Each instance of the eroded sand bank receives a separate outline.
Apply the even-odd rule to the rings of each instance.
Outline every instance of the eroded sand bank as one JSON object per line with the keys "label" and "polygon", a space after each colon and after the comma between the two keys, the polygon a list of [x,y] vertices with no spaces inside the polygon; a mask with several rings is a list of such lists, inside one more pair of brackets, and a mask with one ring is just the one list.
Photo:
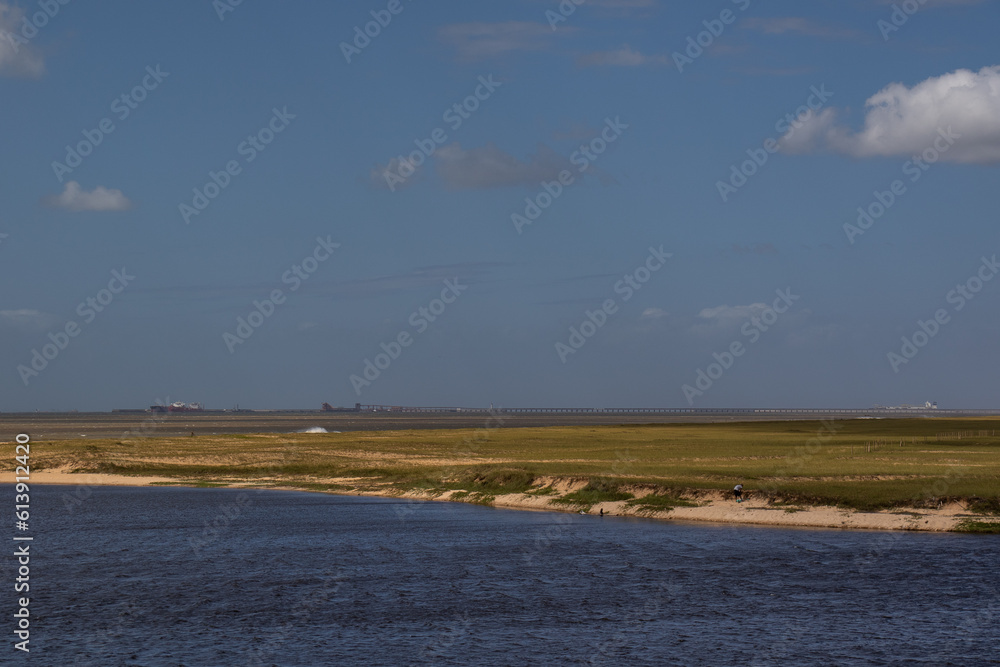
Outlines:
{"label": "eroded sand bank", "polygon": [[[761,498],[754,498],[752,494],[741,504],[724,494],[714,491],[704,491],[692,500],[699,506],[653,511],[629,506],[626,501],[596,503],[585,512],[597,516],[602,510],[606,516],[629,516],[663,520],[701,521],[714,523],[854,529],[936,531],[952,531],[964,520],[977,517],[957,503],[937,509],[899,508],[874,512],[863,512],[829,506],[787,505],[776,506]],[[40,484],[98,486],[145,486],[165,484],[183,485],[184,481],[163,477],[139,477],[94,473],[74,473],[64,469],[32,472],[30,484]],[[554,490],[550,495],[515,493],[496,496],[491,503],[496,507],[515,509],[579,513],[582,508],[551,502],[556,498],[572,491],[586,483],[572,480],[548,479],[543,482]],[[388,488],[384,490],[361,489],[348,495],[365,495],[426,500],[465,502],[471,498],[455,490],[437,494],[417,490],[403,493]],[[299,488],[293,483],[283,483],[275,478],[269,487],[290,490],[316,490]],[[309,480],[313,483],[345,484],[357,479]],[[259,481],[252,484],[233,481],[227,485],[234,488],[261,487]],[[4,472],[0,477],[0,483],[14,483],[13,472]]]}

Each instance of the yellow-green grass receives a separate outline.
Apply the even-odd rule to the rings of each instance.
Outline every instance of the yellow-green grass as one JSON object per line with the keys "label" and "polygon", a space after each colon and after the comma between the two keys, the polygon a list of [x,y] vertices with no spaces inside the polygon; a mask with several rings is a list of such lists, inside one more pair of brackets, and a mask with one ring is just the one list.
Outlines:
{"label": "yellow-green grass", "polygon": [[581,504],[624,496],[644,486],[672,499],[701,490],[729,490],[737,481],[745,484],[745,493],[798,504],[833,504],[862,509],[932,506],[948,500],[961,500],[974,510],[1000,513],[1000,419],[903,419],[824,422],[766,422],[460,430],[423,430],[275,435],[231,435],[111,440],[70,440],[32,443],[33,469],[68,467],[76,471],[167,477],[190,483],[241,483],[337,491],[464,490],[484,498],[510,492],[545,492],[543,481],[558,478],[589,483]]}

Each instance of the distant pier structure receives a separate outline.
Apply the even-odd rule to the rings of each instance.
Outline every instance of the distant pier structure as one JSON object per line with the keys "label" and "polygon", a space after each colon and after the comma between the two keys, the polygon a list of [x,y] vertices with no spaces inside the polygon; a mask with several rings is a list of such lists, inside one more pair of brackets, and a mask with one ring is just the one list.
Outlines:
{"label": "distant pier structure", "polygon": [[353,408],[332,406],[328,403],[323,403],[322,412],[340,412],[373,413],[383,412],[406,413],[535,414],[590,414],[623,415],[643,414],[658,415],[749,415],[782,417],[789,416],[838,416],[847,417],[920,416],[924,415],[949,416],[1000,415],[1000,409],[941,409],[934,403],[929,402],[922,406],[903,405],[894,407],[876,406],[869,408],[629,408],[543,407],[496,407],[482,408],[460,407],[428,407],[400,406],[356,403]]}

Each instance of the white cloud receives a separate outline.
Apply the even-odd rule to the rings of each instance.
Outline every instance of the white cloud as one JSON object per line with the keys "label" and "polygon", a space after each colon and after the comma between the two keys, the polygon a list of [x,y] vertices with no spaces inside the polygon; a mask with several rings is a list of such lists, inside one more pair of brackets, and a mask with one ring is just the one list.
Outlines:
{"label": "white cloud", "polygon": [[14,329],[27,332],[41,331],[53,326],[58,322],[58,318],[53,315],[30,309],[19,309],[15,310],[0,310],[0,328],[9,329]]}
{"label": "white cloud", "polygon": [[404,157],[393,157],[387,165],[378,165],[369,172],[369,183],[376,189],[395,191],[411,186],[420,179],[423,173],[423,168],[429,162],[429,158],[419,166]]}
{"label": "white cloud", "polygon": [[645,308],[640,319],[645,320],[657,320],[668,316],[669,312],[656,307]]}
{"label": "white cloud", "polygon": [[119,189],[109,189],[99,186],[90,192],[84,191],[76,181],[68,181],[61,194],[46,199],[46,203],[52,207],[75,211],[121,211],[130,208],[131,203]]}
{"label": "white cloud", "polygon": [[5,2],[0,2],[0,76],[6,76],[36,78],[40,77],[45,71],[44,61],[37,49],[21,36],[20,32],[25,14],[23,9]]}
{"label": "white cloud", "polygon": [[856,30],[800,17],[750,17],[743,20],[742,27],[772,35],[791,34],[829,39],[859,39],[864,35]]}
{"label": "white cloud", "polygon": [[[547,48],[553,32],[549,26],[541,23],[511,21],[495,23],[480,22],[448,25],[440,29],[439,36],[456,49],[462,60],[475,60],[499,56],[509,52],[522,51],[537,51]],[[572,30],[566,27],[563,31]]]}
{"label": "white cloud", "polygon": [[736,306],[722,305],[712,308],[706,308],[699,312],[698,317],[702,319],[714,322],[736,321],[748,319],[748,318],[761,313],[768,309],[767,304],[761,303],[756,303],[743,306]]}
{"label": "white cloud", "polygon": [[[922,0],[921,5],[925,8],[943,7],[964,6],[970,6],[983,4],[989,0]],[[881,0],[880,4],[889,5],[900,2],[898,0]]]}
{"label": "white cloud", "polygon": [[664,55],[648,56],[634,50],[627,44],[615,51],[601,51],[589,53],[578,57],[576,62],[578,66],[607,66],[634,67],[646,65],[665,65],[671,61]]}
{"label": "white cloud", "polygon": [[436,155],[438,173],[448,187],[455,189],[475,189],[521,185],[537,187],[542,180],[554,180],[560,171],[569,166],[569,161],[542,144],[536,153],[524,162],[501,150],[491,143],[483,147],[464,150],[458,142],[438,148]]}
{"label": "white cloud", "polygon": [[691,333],[699,335],[710,335],[734,329],[754,316],[760,315],[770,307],[764,303],[752,303],[754,304],[736,306],[722,305],[701,310],[698,314],[696,322],[690,328]]}
{"label": "white cloud", "polygon": [[940,131],[951,132],[959,137],[939,158],[945,161],[964,163],[1000,164],[1000,66],[983,67],[978,73],[964,69],[923,81],[910,88],[901,83],[891,84],[867,100],[864,128],[857,132],[839,122],[841,113],[832,108],[808,117],[803,126],[789,131],[781,141],[781,148],[785,153],[800,154],[827,151],[858,157],[895,156],[906,157],[922,152],[932,146]]}

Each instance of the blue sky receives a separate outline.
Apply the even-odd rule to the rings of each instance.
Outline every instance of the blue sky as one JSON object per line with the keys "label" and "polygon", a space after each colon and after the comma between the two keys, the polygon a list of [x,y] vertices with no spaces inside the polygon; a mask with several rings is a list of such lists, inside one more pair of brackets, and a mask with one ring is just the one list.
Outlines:
{"label": "blue sky", "polygon": [[[991,0],[913,1],[910,14],[878,0],[801,2],[608,0],[560,3],[368,2],[227,3],[35,2],[0,0],[0,285],[0,411],[139,408],[160,400],[200,401],[209,407],[310,408],[332,404],[705,407],[859,407],[937,401],[944,407],[997,407],[999,281],[991,259],[1000,252],[995,197],[1000,156],[1000,3]],[[857,208],[877,213],[884,206],[862,229]]]}

